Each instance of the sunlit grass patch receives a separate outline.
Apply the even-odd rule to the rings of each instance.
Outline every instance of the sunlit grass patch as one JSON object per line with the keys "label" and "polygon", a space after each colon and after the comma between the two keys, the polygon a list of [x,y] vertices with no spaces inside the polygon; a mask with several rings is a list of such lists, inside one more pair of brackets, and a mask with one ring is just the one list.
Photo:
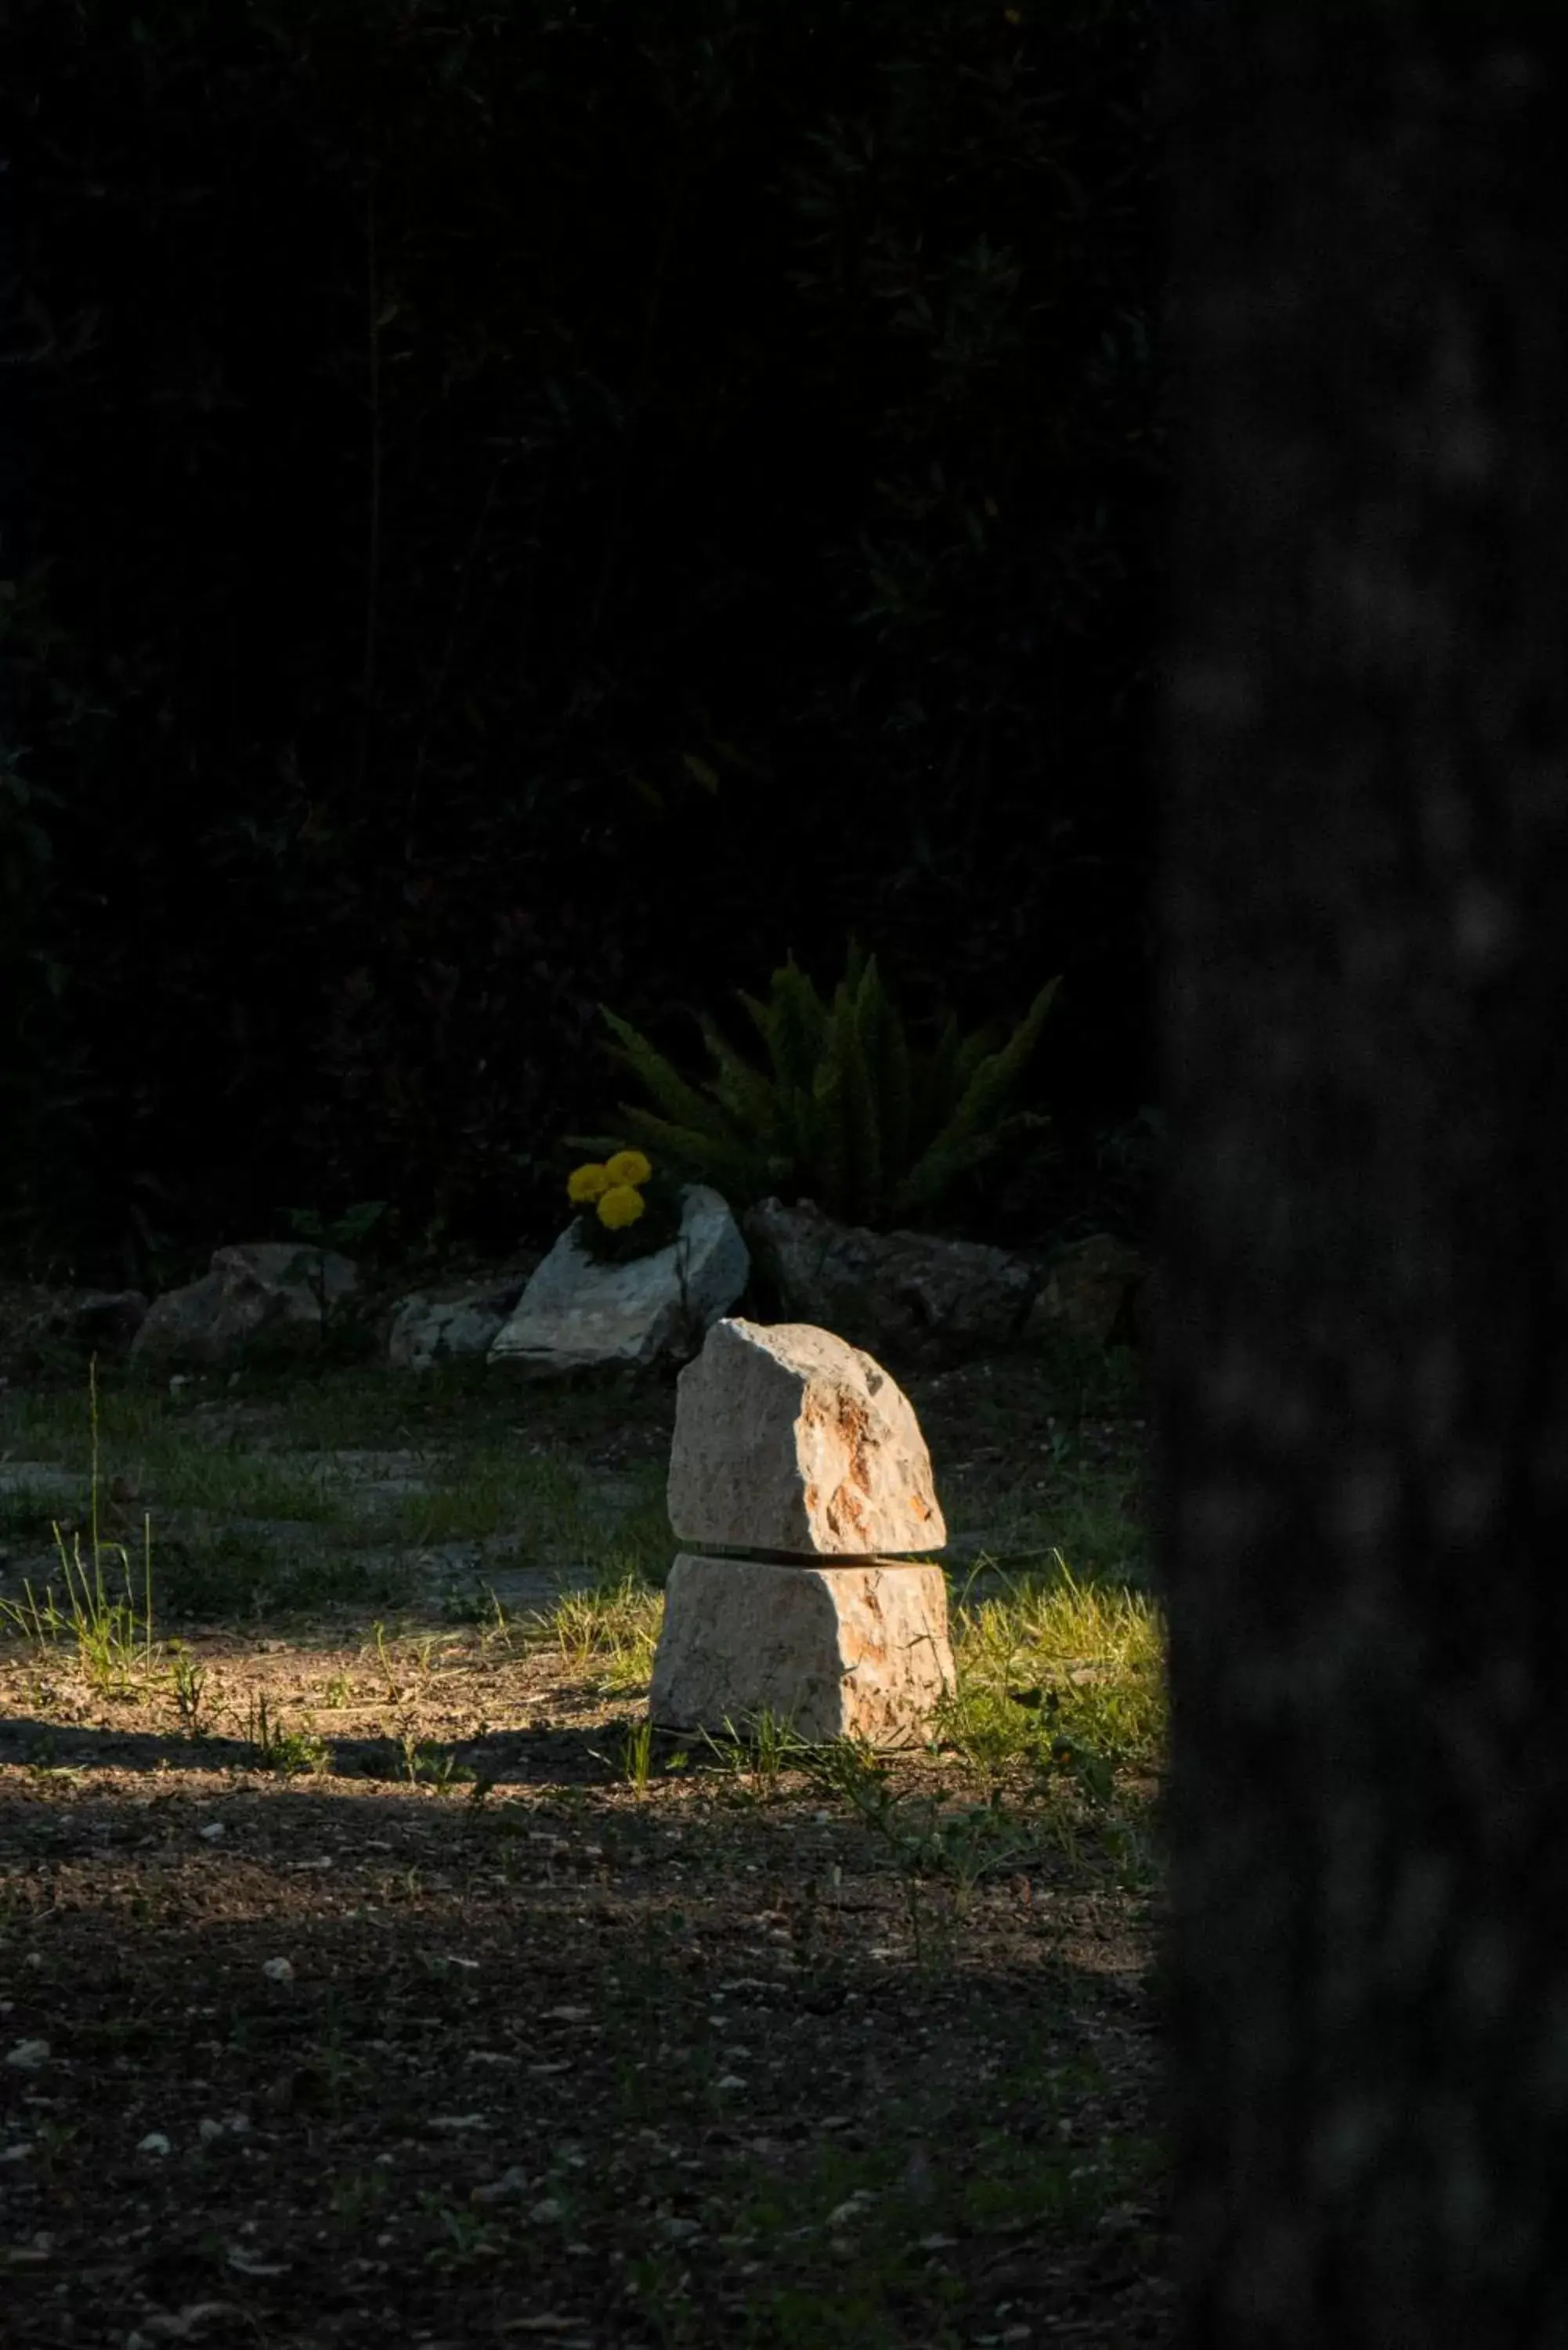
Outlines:
{"label": "sunlit grass patch", "polygon": [[971,1602],[961,1594],[951,1612],[958,1687],[940,1720],[944,1739],[975,1766],[993,1770],[1015,1762],[1098,1762],[1103,1778],[1119,1770],[1153,1771],[1163,1752],[1167,1715],[1163,1618],[1152,1599],[1120,1581],[1076,1576],[1059,1550],[1047,1571],[1015,1574],[1004,1592]]}
{"label": "sunlit grass patch", "polygon": [[[0,1601],[0,1629],[20,1636],[40,1655],[62,1646],[72,1647],[84,1679],[104,1695],[130,1695],[150,1678],[155,1665],[150,1534],[136,1572],[127,1547],[92,1536],[88,1556],[77,1534],[67,1542],[59,1525],[54,1529],[59,1576],[39,1588],[25,1583],[21,1599]],[[106,1578],[106,1560],[115,1561]]]}
{"label": "sunlit grass patch", "polygon": [[589,1674],[606,1692],[645,1686],[650,1677],[663,1612],[663,1595],[631,1574],[624,1574],[588,1589],[563,1594],[549,1609],[518,1620],[515,1629],[533,1644],[555,1648],[566,1666]]}

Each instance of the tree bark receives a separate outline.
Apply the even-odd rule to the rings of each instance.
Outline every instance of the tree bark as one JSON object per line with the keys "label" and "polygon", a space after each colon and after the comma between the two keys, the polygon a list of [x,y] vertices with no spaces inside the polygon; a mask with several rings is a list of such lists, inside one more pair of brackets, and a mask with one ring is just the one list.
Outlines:
{"label": "tree bark", "polygon": [[1185,442],[1168,659],[1164,1037],[1171,1149],[1164,1227],[1165,1328],[1158,1369],[1173,1702],[1171,2005],[1187,2342],[1204,2350],[1421,2350],[1568,2344],[1568,781],[1563,198],[1551,11],[1363,0],[1196,0],[1177,20],[1168,113],[1176,240],[1173,338]]}

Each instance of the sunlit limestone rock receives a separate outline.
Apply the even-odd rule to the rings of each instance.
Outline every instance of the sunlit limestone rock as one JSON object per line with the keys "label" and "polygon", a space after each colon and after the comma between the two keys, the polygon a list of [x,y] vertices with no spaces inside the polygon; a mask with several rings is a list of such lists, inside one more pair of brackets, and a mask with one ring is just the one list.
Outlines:
{"label": "sunlit limestone rock", "polygon": [[665,1626],[655,1661],[649,1705],[651,1720],[661,1728],[742,1732],[764,1711],[810,1743],[853,1736],[882,1748],[922,1742],[929,1735],[931,1712],[952,1684],[953,1668],[948,1636],[945,1576],[938,1565],[877,1560],[829,1565],[726,1559],[684,1554],[676,1559],[667,1586]]}
{"label": "sunlit limestone rock", "polygon": [[[693,1547],[677,1558],[667,1585],[665,1616],[650,1690],[650,1719],[661,1728],[742,1732],[764,1711],[813,1744],[847,1736],[890,1747],[921,1742],[952,1679],[945,1579],[940,1566],[897,1554],[929,1553],[947,1542],[926,1446],[910,1403],[873,1358],[813,1325],[764,1326],[727,1318],[711,1329],[701,1356],[680,1373],[669,1484],[669,1513],[678,1537]],[[714,1556],[709,1546],[764,1555]]]}
{"label": "sunlit limestone rock", "polygon": [[668,1493],[670,1523],[681,1542],[816,1558],[930,1553],[948,1540],[924,1440],[908,1398],[871,1357],[823,1329],[804,1324],[764,1326],[727,1318],[712,1327],[700,1355],[680,1375]]}

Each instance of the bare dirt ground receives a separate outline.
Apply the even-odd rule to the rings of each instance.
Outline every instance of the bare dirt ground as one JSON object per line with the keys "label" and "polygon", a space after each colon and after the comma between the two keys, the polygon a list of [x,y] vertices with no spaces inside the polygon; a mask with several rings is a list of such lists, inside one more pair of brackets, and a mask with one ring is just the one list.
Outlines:
{"label": "bare dirt ground", "polygon": [[[460,1620],[419,1593],[379,1625],[348,1603],[287,1617],[182,1622],[184,1648],[119,1693],[93,1682],[68,1645],[0,1642],[0,2333],[8,2350],[145,2350],[164,2343],[322,2350],[550,2342],[567,2349],[940,2350],[960,2345],[1158,2345],[1171,2339],[1158,2073],[1150,1985],[1158,1881],[1147,1856],[1151,1784],[1119,1783],[1110,1805],[938,1753],[872,1767],[639,1741],[638,1649],[613,1610],[551,1625]],[[1061,1447],[1039,1468],[1044,1397],[1007,1372],[912,1392],[956,1523],[1016,1516],[1020,1484],[1048,1529]],[[535,1436],[606,1471],[662,1457],[669,1395],[574,1403],[568,1426],[531,1404]],[[393,1444],[431,1413],[446,1434],[475,1427],[472,1396],[414,1405],[401,1390],[380,1434]],[[1077,1459],[1137,1460],[1137,1432],[1106,1421],[1085,1426]],[[247,1446],[283,1407],[224,1403]]]}

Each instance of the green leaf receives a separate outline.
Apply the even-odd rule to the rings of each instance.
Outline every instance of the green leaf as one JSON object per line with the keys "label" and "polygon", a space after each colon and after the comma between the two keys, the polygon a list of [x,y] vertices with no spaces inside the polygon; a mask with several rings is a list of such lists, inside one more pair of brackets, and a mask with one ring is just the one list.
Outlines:
{"label": "green leaf", "polygon": [[714,1126],[716,1114],[711,1103],[681,1077],[672,1065],[636,1030],[602,1004],[599,1008],[607,1025],[620,1042],[620,1050],[611,1055],[633,1071],[664,1114],[675,1124],[703,1131]]}
{"label": "green leaf", "polygon": [[688,773],[710,795],[716,796],[720,787],[720,777],[711,764],[697,755],[689,752],[682,754],[682,764]]}
{"label": "green leaf", "polygon": [[1006,1045],[980,1061],[952,1114],[908,1173],[899,1191],[902,1206],[928,1205],[961,1173],[990,1156],[998,1145],[995,1128],[1002,1103],[1021,1075],[1035,1045],[1042,1025],[1060,983],[1058,978],[1044,988]]}
{"label": "green leaf", "polygon": [[902,1020],[878,980],[875,1045],[868,1051],[878,1105],[881,1148],[881,1175],[885,1211],[892,1190],[908,1163],[912,1110],[910,1054]]}
{"label": "green leaf", "polygon": [[926,1145],[947,1126],[961,1093],[956,1076],[961,1040],[956,1014],[950,1011],[944,1018],[934,1050],[924,1061],[919,1089],[919,1116],[914,1140]]}
{"label": "green leaf", "polygon": [[812,1197],[826,1214],[833,1214],[843,1197],[846,1166],[844,1118],[845,1072],[842,1064],[836,1058],[826,1060],[818,1070],[811,1089],[814,1132],[814,1146],[809,1165],[802,1170],[806,1196]]}
{"label": "green leaf", "polygon": [[773,974],[765,1038],[777,1078],[782,1086],[811,1088],[826,1046],[829,1014],[811,981],[791,961]]}
{"label": "green leaf", "polygon": [[733,1139],[708,1130],[687,1128],[632,1106],[619,1105],[633,1139],[646,1148],[649,1156],[662,1159],[670,1172],[709,1181],[730,1197],[745,1201],[754,1196],[754,1163],[743,1145]]}
{"label": "green leaf", "polygon": [[998,1037],[995,1023],[990,1023],[971,1034],[959,1047],[954,1063],[954,1089],[953,1108],[964,1096],[981,1066],[997,1050]]}
{"label": "green leaf", "polygon": [[932,1144],[896,1189],[889,1207],[895,1215],[912,1213],[929,1208],[961,1177],[996,1155],[1001,1139],[989,1134],[948,1143]]}
{"label": "green leaf", "polygon": [[[854,993],[846,983],[836,1008],[837,1051],[844,1076],[845,1182],[842,1212],[855,1223],[875,1222],[881,1208],[882,1164],[879,1108],[874,1074],[876,1013],[874,962]],[[872,1052],[867,1052],[866,1030],[871,1031]]]}
{"label": "green leaf", "polygon": [[719,1074],[707,1087],[737,1128],[754,1137],[766,1149],[777,1149],[784,1139],[780,1130],[780,1105],[777,1088],[766,1077],[743,1060],[711,1020],[704,1016],[701,1022],[703,1037]]}
{"label": "green leaf", "polygon": [[331,1229],[344,1246],[350,1246],[364,1239],[386,1211],[389,1203],[383,1201],[369,1201],[357,1203],[350,1207]]}
{"label": "green leaf", "polygon": [[625,1135],[607,1136],[564,1135],[558,1139],[563,1148],[583,1156],[587,1163],[601,1162],[628,1147]]}

